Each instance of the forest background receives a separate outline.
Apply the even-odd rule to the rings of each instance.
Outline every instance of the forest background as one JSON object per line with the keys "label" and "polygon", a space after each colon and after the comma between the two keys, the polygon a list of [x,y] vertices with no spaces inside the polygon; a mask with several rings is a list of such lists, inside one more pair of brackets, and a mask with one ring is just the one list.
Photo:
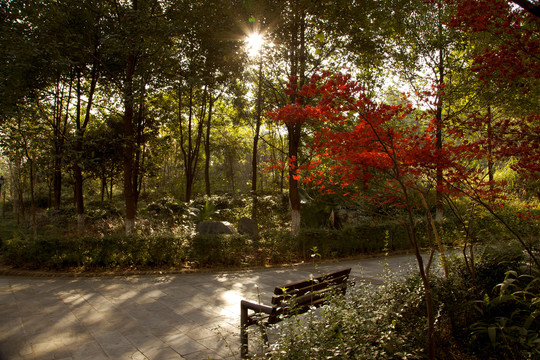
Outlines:
{"label": "forest background", "polygon": [[[462,228],[479,209],[497,220],[532,253],[531,249],[509,223],[534,223],[540,190],[538,179],[539,75],[538,3],[525,1],[228,1],[13,1],[2,1],[0,116],[3,185],[2,214],[12,214],[22,232],[17,237],[44,235],[56,228],[66,236],[113,233],[123,226],[125,234],[188,233],[197,221],[210,217],[235,222],[243,215],[257,219],[265,229],[289,229],[293,237],[300,234],[301,227],[339,227],[338,210],[352,210],[373,229],[375,215],[394,220],[399,209],[429,209],[437,222],[451,217],[454,229]],[[347,74],[332,95],[328,89],[315,91],[325,80]],[[360,142],[355,134],[367,123],[373,132]],[[366,100],[354,109],[342,106],[356,96]],[[159,219],[162,225],[151,224],[162,210],[173,216]],[[380,119],[376,129],[365,116]],[[26,224],[31,228],[31,235],[23,235]],[[374,242],[385,244],[380,235]]]}

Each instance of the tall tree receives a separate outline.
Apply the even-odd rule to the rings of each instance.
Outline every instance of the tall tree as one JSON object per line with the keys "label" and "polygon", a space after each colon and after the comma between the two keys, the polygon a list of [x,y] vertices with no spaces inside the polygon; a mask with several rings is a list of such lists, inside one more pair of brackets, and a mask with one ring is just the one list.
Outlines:
{"label": "tall tree", "polygon": [[237,4],[233,2],[225,3],[219,1],[211,0],[203,2],[187,2],[181,5],[176,11],[178,18],[182,19],[180,27],[175,35],[175,58],[177,62],[173,68],[175,72],[173,76],[177,96],[180,143],[186,180],[185,201],[191,201],[193,187],[201,156],[200,151],[203,144],[206,157],[205,166],[205,186],[208,193],[210,189],[209,171],[211,132],[211,127],[214,105],[229,82],[232,76],[240,73],[242,58],[239,56],[241,41],[233,36],[235,24],[232,17],[236,10]]}
{"label": "tall tree", "polygon": [[[166,58],[169,54],[170,36],[174,27],[167,12],[172,3],[153,0],[133,0],[126,2],[115,0],[113,4],[114,12],[107,30],[111,32],[106,43],[106,51],[110,58],[108,63],[109,75],[120,91],[123,104],[123,122],[124,134],[123,155],[124,177],[124,195],[126,210],[125,228],[128,235],[133,231],[137,210],[138,194],[140,181],[139,172],[139,161],[137,145],[137,137],[140,132],[140,125],[143,118],[146,89],[155,78],[155,72],[161,69],[162,64],[168,64]],[[139,110],[137,114],[137,105]]]}

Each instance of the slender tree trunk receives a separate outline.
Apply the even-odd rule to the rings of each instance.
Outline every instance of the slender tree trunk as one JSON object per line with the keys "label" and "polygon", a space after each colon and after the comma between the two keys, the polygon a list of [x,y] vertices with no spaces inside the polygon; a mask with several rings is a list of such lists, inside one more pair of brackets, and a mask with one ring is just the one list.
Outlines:
{"label": "slender tree trunk", "polygon": [[[443,117],[442,112],[443,108],[442,91],[443,91],[441,87],[439,87],[437,97],[436,120],[436,149],[441,153],[443,146],[442,136],[443,134]],[[442,220],[444,214],[443,195],[442,191],[443,183],[443,172],[441,164],[437,164],[436,173],[436,214],[435,219],[438,221]],[[443,54],[444,50],[440,49],[439,52],[439,64],[438,68],[439,72],[438,77],[438,85],[442,86],[444,79],[444,56]]]}
{"label": "slender tree trunk", "polygon": [[81,125],[81,98],[82,94],[81,83],[80,69],[77,73],[77,94],[76,115],[75,154],[73,167],[74,171],[74,181],[75,179],[74,190],[75,202],[77,210],[77,227],[80,232],[84,227],[84,209],[83,186],[83,181],[82,170],[80,166],[80,162],[82,157],[83,143],[83,137],[84,131]]}
{"label": "slender tree trunk", "polygon": [[[488,157],[488,177],[490,185],[490,194],[494,193],[494,173],[493,150],[493,140],[492,119],[491,106],[488,106],[488,112],[487,135]],[[489,202],[493,202],[493,198],[491,197]]]}
{"label": "slender tree trunk", "polygon": [[133,79],[136,67],[137,59],[134,54],[130,54],[127,63],[126,76],[124,84],[124,116],[123,120],[124,130],[124,144],[123,155],[124,177],[124,194],[126,210],[125,229],[126,235],[130,236],[134,228],[135,219],[137,210],[136,207],[136,190],[133,185],[134,164],[133,160],[134,154],[134,131],[133,127],[134,111]]}
{"label": "slender tree trunk", "polygon": [[210,139],[211,125],[214,99],[211,95],[209,101],[209,106],[207,122],[206,128],[205,147],[205,185],[206,195],[209,196],[211,195],[210,171]]}
{"label": "slender tree trunk", "polygon": [[77,72],[77,98],[76,121],[76,128],[75,151],[76,153],[74,165],[75,191],[75,198],[77,210],[77,218],[78,230],[82,231],[84,228],[85,217],[84,212],[84,204],[83,181],[82,170],[80,166],[80,162],[83,156],[83,147],[85,131],[90,120],[92,103],[97,83],[97,64],[95,61],[92,66],[90,77],[90,88],[87,97],[84,119],[81,119],[81,98],[82,94],[81,83],[81,74],[79,69]]}
{"label": "slender tree trunk", "polygon": [[[444,83],[445,71],[445,48],[441,46],[438,50],[438,56],[439,54],[437,69],[438,73],[436,74],[438,87],[437,92],[436,124],[436,148],[438,152],[442,152],[443,146],[443,96],[444,96],[442,87]],[[441,221],[444,215],[443,188],[443,175],[442,164],[437,164],[436,173],[436,213],[435,218],[437,221]],[[439,41],[442,43],[443,33],[443,22],[442,18],[441,7],[438,7],[438,11],[437,15],[438,19],[437,27]],[[438,155],[438,159],[443,155]]]}
{"label": "slender tree trunk", "polygon": [[[431,266],[433,255],[433,250],[431,250],[427,264],[424,265],[424,261],[420,252],[420,247],[417,241],[416,232],[416,227],[411,206],[407,205],[408,222],[407,231],[409,239],[414,251],[420,275],[424,289],[424,296],[426,303],[426,309],[428,326],[427,337],[427,358],[430,360],[435,360],[435,316],[429,271]],[[409,204],[409,201],[406,188],[400,180],[398,180],[406,199],[406,203]]]}
{"label": "slender tree trunk", "polygon": [[59,210],[61,205],[62,181],[62,171],[64,155],[64,147],[67,129],[67,125],[72,95],[73,77],[74,79],[73,72],[70,73],[68,93],[64,108],[64,92],[61,83],[61,78],[59,77],[57,82],[55,115],[54,122],[54,149],[53,172],[53,207],[57,210]]}
{"label": "slender tree trunk", "polygon": [[255,132],[253,140],[252,159],[252,195],[253,199],[252,214],[252,218],[255,219],[257,218],[258,197],[257,190],[258,158],[258,146],[261,123],[262,115],[261,117],[262,108],[261,104],[262,100],[262,56],[259,61],[258,78],[257,100],[256,111],[256,117]]}
{"label": "slender tree trunk", "polygon": [[102,168],[101,175],[101,201],[103,202],[105,198],[105,194],[107,190],[107,180],[105,170],[106,169]]}
{"label": "slender tree trunk", "polygon": [[234,156],[230,155],[229,156],[229,167],[230,179],[233,195],[236,191],[235,183],[234,170]]}
{"label": "slender tree trunk", "polygon": [[298,154],[300,135],[300,129],[301,125],[297,123],[291,125],[292,129],[289,133],[289,198],[291,210],[291,233],[295,236],[299,234],[301,219],[301,215],[300,211],[301,201],[299,191],[298,181],[296,177],[298,162]]}
{"label": "slender tree trunk", "polygon": [[37,238],[37,220],[36,216],[35,195],[35,189],[34,166],[34,159],[28,155],[27,155],[30,171],[30,184],[31,204],[31,208],[32,228],[33,232],[32,230],[34,240],[38,239]]}
{"label": "slender tree trunk", "polygon": [[[194,175],[192,172],[192,133],[193,109],[193,87],[190,85],[189,105],[188,126],[188,135],[187,133],[188,141],[187,150],[184,149],[184,146],[182,136],[181,137],[181,144],[184,155],[184,164],[186,180],[185,198],[185,202],[189,202],[191,199],[192,193],[191,195]],[[180,129],[182,135],[182,125],[180,122]]]}
{"label": "slender tree trunk", "polygon": [[194,99],[193,86],[190,86],[189,106],[189,110],[187,132],[187,149],[184,143],[184,131],[182,130],[181,105],[181,97],[179,92],[179,108],[178,110],[181,148],[184,159],[184,166],[186,178],[185,202],[190,202],[192,195],[192,191],[196,173],[199,155],[200,145],[202,141],[204,129],[204,120],[206,113],[207,86],[205,86],[203,93],[203,97],[199,114],[199,121],[196,128],[195,140],[193,138],[194,134],[193,124],[195,116],[194,115]]}
{"label": "slender tree trunk", "polygon": [[10,161],[9,165],[10,169],[10,173],[12,181],[12,211],[14,215],[17,215],[17,222],[19,225],[19,218],[20,208],[21,208],[19,199],[20,199],[19,195],[20,189],[20,161],[16,161],[16,157],[14,160]]}
{"label": "slender tree trunk", "polygon": [[[29,151],[30,146],[24,133],[21,130],[21,137],[23,141],[24,145],[24,153],[27,162],[29,166],[29,173],[30,171],[29,178],[30,187],[31,205],[31,215],[33,235],[34,240],[38,239],[37,238],[37,221],[36,217],[35,196],[35,189],[34,166],[34,158]],[[19,130],[21,127],[21,119],[19,119]],[[24,210],[24,201],[22,201],[23,205],[23,212]],[[21,193],[21,201],[22,199],[22,191]]]}
{"label": "slender tree trunk", "polygon": [[110,190],[108,196],[108,198],[111,202],[113,198],[113,194],[114,178],[114,173],[112,168],[111,167],[110,180]]}
{"label": "slender tree trunk", "polygon": [[144,115],[145,101],[145,90],[143,85],[140,90],[139,105],[139,110],[138,110],[136,126],[137,126],[136,137],[136,142],[134,150],[135,154],[133,169],[133,176],[132,180],[135,193],[135,202],[137,207],[140,194],[142,190],[143,181],[144,173],[144,162],[145,158],[144,154],[145,148],[143,139],[145,123]]}

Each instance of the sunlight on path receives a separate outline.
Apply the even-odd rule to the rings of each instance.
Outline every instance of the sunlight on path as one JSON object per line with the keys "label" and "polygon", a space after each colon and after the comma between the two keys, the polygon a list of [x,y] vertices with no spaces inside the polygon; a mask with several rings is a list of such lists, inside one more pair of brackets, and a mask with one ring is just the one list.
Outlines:
{"label": "sunlight on path", "polygon": [[414,260],[409,254],[380,258],[367,258],[337,262],[240,271],[150,276],[129,276],[85,278],[57,278],[0,276],[0,360],[31,359],[212,359],[238,358],[240,299],[269,302],[275,286],[308,278],[312,274],[324,273],[351,266],[353,278],[379,283],[385,267],[402,274]]}

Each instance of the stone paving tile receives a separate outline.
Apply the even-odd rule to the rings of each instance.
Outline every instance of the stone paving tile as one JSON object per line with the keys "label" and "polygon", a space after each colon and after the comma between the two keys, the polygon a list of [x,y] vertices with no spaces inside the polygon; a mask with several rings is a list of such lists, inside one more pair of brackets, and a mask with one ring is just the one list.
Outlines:
{"label": "stone paving tile", "polygon": [[238,333],[233,336],[229,335],[230,336],[220,337],[216,338],[215,336],[211,336],[198,340],[199,343],[206,347],[218,357],[221,358],[226,358],[231,356],[235,356],[239,357],[239,352]]}
{"label": "stone paving tile", "polygon": [[178,333],[165,336],[162,339],[166,344],[182,356],[186,357],[190,354],[203,351],[204,353],[210,350],[198,342],[186,335]]}
{"label": "stone paving tile", "polygon": [[82,360],[86,359],[91,360],[105,360],[109,358],[105,353],[97,341],[94,340],[77,346],[75,348],[73,351],[73,358],[77,360]]}
{"label": "stone paving tile", "polygon": [[100,346],[109,357],[113,359],[130,359],[136,354],[140,351],[132,345],[123,335],[117,332],[101,332],[103,333],[96,334],[95,337]]}
{"label": "stone paving tile", "polygon": [[183,357],[171,348],[167,346],[165,347],[150,349],[147,351],[143,351],[144,355],[150,360],[179,360],[186,359]]}

